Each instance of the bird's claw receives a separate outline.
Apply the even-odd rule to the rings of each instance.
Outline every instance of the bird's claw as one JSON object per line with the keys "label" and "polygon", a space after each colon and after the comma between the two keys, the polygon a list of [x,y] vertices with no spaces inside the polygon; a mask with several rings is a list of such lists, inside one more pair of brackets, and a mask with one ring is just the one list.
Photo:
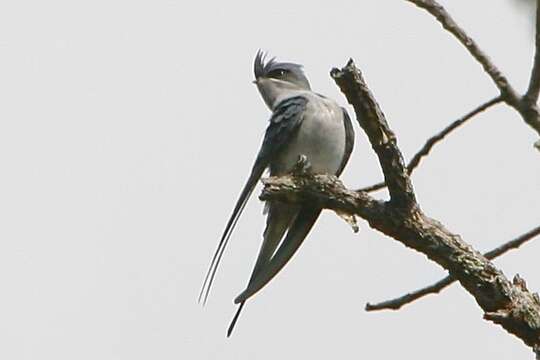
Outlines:
{"label": "bird's claw", "polygon": [[303,175],[311,173],[311,164],[308,159],[306,155],[301,154],[298,158],[297,162],[293,168],[291,173],[298,175]]}

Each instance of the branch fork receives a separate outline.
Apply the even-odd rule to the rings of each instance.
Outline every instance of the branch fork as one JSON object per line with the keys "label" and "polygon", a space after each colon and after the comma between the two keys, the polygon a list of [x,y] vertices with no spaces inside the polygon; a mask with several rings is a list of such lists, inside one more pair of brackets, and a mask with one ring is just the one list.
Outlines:
{"label": "branch fork", "polygon": [[[464,242],[459,235],[451,233],[439,222],[430,218],[422,212],[416,198],[410,175],[435,144],[471,118],[494,105],[503,102],[517,111],[525,123],[540,135],[540,111],[537,105],[540,92],[540,0],[537,0],[536,25],[536,51],[528,88],[525,94],[520,95],[477,43],[461,28],[444,8],[436,0],[407,0],[434,16],[438,22],[464,46],[492,80],[499,91],[500,95],[481,105],[428,140],[406,167],[394,133],[390,128],[383,113],[369,89],[362,75],[351,59],[343,69],[333,69],[330,74],[355,110],[357,120],[366,134],[378,158],[384,177],[384,182],[356,191],[349,190],[335,177],[327,175],[315,175],[306,170],[307,159],[300,159],[293,173],[280,177],[273,177],[262,180],[265,186],[260,197],[263,200],[276,200],[293,203],[311,203],[317,206],[334,210],[337,214],[345,218],[357,215],[367,221],[371,227],[424,254],[449,272],[449,276],[430,286],[389,301],[373,305],[367,304],[365,310],[397,309],[427,294],[438,292],[455,281],[459,281],[463,288],[473,296],[478,304],[484,311],[484,319],[499,325],[519,338],[532,349],[540,360],[540,296],[528,290],[524,279],[516,275],[511,282],[489,260],[518,247],[540,234],[540,226],[483,255]],[[385,187],[389,188],[390,200],[385,202],[374,199],[368,193]],[[540,151],[540,139],[533,145]]]}
{"label": "branch fork", "polygon": [[368,137],[373,149],[377,155],[390,196],[389,201],[376,200],[364,191],[353,191],[348,189],[334,176],[298,172],[279,177],[272,177],[264,180],[265,187],[260,197],[263,200],[276,200],[292,203],[311,203],[317,206],[356,215],[367,221],[371,227],[420,252],[450,272],[451,277],[457,280],[475,299],[484,312],[485,319],[492,321],[518,337],[532,348],[540,345],[540,304],[535,296],[526,289],[525,282],[518,277],[511,281],[484,256],[462,240],[460,236],[449,231],[442,224],[423,213],[417,201],[407,167],[396,141],[396,137],[388,125],[383,113],[354,62],[351,59],[343,69],[332,69],[331,75],[355,110],[357,120]]}

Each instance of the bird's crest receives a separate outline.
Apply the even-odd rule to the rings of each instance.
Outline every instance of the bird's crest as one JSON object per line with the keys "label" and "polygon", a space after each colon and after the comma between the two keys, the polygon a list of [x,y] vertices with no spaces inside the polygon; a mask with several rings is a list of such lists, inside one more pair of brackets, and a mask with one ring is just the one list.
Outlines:
{"label": "bird's crest", "polygon": [[258,50],[254,62],[254,72],[255,78],[264,77],[271,72],[277,69],[281,69],[290,71],[293,73],[299,73],[303,74],[303,66],[299,64],[287,62],[278,62],[275,57],[273,57],[267,60],[268,54],[262,51],[263,50]]}

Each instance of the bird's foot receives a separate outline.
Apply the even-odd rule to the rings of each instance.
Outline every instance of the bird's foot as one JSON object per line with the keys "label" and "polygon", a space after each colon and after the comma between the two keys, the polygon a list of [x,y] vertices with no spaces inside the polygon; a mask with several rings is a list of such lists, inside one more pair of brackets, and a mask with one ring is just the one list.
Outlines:
{"label": "bird's foot", "polygon": [[306,155],[300,154],[297,161],[291,172],[294,175],[303,175],[310,174],[311,172],[311,164],[308,159]]}

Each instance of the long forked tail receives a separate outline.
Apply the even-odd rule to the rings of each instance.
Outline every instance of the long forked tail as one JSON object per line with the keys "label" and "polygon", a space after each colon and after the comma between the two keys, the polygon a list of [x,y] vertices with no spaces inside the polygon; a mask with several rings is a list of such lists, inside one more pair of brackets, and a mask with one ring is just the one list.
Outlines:
{"label": "long forked tail", "polygon": [[247,288],[235,299],[235,303],[243,303],[266,285],[286,264],[298,249],[316,221],[321,212],[320,208],[302,208],[291,226],[278,250],[268,263],[261,269],[249,283]]}
{"label": "long forked tail", "polygon": [[228,328],[227,333],[227,337],[230,337],[238,319],[241,312],[245,303],[245,301],[239,305],[238,309],[233,318]]}
{"label": "long forked tail", "polygon": [[294,221],[281,245],[271,260],[260,268],[257,268],[249,282],[248,286],[234,301],[240,304],[237,311],[230,324],[227,333],[227,337],[230,337],[242,310],[248,298],[252,296],[263,287],[281,270],[294,254],[301,244],[311,229],[320,214],[321,209],[303,208],[299,213]]}
{"label": "long forked tail", "polygon": [[[292,221],[293,221],[298,211],[298,207],[275,202],[267,204],[269,205],[267,224],[264,234],[264,239],[262,244],[248,284],[249,285],[261,270],[267,265]],[[242,302],[238,308],[229,326],[227,333],[227,337],[230,337],[242,310],[244,306],[245,302]]]}
{"label": "long forked tail", "polygon": [[265,168],[265,164],[260,164],[256,162],[248,179],[241,193],[221,238],[205,277],[199,296],[198,301],[206,304],[212,284],[225,249],[236,224],[246,205],[248,200],[252,193],[257,182],[261,176]]}

